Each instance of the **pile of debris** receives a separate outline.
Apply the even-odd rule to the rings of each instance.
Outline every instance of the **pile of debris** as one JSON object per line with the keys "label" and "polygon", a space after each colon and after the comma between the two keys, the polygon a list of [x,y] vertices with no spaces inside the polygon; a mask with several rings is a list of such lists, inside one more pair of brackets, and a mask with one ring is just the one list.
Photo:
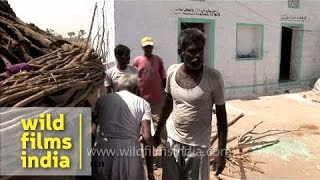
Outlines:
{"label": "pile of debris", "polygon": [[69,42],[62,39],[49,34],[35,26],[34,24],[28,24],[21,21],[15,14],[6,0],[0,0],[0,59],[0,73],[4,72],[10,65],[27,62],[32,59],[36,58],[51,52],[59,48],[64,44],[70,44]]}

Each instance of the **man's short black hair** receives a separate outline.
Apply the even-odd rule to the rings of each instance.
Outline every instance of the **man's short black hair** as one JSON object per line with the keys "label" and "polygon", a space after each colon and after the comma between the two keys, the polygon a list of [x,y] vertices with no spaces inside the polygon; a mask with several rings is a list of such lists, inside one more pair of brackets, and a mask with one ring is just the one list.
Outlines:
{"label": "man's short black hair", "polygon": [[205,38],[204,33],[199,30],[195,28],[189,28],[180,32],[180,34],[178,38],[178,49],[179,51],[184,50],[186,49],[188,45],[192,42],[198,41],[203,42],[204,45],[205,43]]}
{"label": "man's short black hair", "polygon": [[130,53],[130,49],[126,46],[121,44],[119,44],[115,47],[114,52],[116,57],[119,56],[120,56],[126,53]]}

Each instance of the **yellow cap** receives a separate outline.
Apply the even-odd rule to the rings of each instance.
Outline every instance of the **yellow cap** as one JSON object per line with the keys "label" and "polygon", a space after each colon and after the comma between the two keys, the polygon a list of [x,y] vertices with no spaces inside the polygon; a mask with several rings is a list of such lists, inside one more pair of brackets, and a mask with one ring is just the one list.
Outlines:
{"label": "yellow cap", "polygon": [[152,38],[150,37],[145,37],[141,39],[141,43],[142,47],[148,46],[149,45],[154,46],[154,42]]}

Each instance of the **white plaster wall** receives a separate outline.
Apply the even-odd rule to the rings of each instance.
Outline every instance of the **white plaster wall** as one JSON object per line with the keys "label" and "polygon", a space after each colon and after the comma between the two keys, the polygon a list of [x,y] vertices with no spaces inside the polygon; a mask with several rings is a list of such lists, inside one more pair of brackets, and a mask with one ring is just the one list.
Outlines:
{"label": "white plaster wall", "polygon": [[145,36],[150,36],[154,38],[155,44],[154,49],[154,53],[160,56],[163,60],[166,68],[171,64],[177,62],[177,37],[178,29],[177,31],[178,24],[177,26],[178,19],[174,16],[171,8],[168,8],[173,4],[177,3],[166,2],[168,3],[157,2],[153,2],[125,1],[116,1],[115,6],[116,40],[116,44],[122,43],[128,46],[132,51],[131,52],[132,59],[137,56],[143,53],[140,43],[141,38]]}
{"label": "white plaster wall", "polygon": [[[257,85],[274,84],[278,84],[280,59],[281,23],[296,23],[287,21],[280,21],[281,16],[285,14],[300,15],[307,16],[307,20],[303,23],[306,30],[310,30],[315,32],[304,32],[301,71],[301,80],[311,79],[320,76],[320,63],[319,59],[320,39],[320,24],[316,18],[320,16],[320,2],[316,1],[308,0],[301,1],[301,9],[288,9],[286,0],[278,1],[269,1],[265,0],[257,1],[212,1],[203,2],[193,1],[115,1],[115,44],[122,43],[128,45],[132,51],[132,59],[136,56],[142,54],[140,43],[140,39],[144,36],[152,36],[155,41],[155,53],[162,57],[166,68],[170,65],[177,62],[177,52],[178,18],[190,18],[215,19],[215,42],[213,46],[215,54],[214,61],[214,67],[222,73],[225,81],[225,86],[229,88]],[[254,61],[236,61],[236,23],[247,23],[260,24],[264,25],[264,44],[263,59]],[[215,17],[194,16],[186,15],[177,15],[173,13],[176,8],[190,8],[188,7],[197,8],[213,9],[220,12],[221,16]],[[262,88],[249,87],[244,89],[248,92],[260,92]]]}
{"label": "white plaster wall", "polygon": [[305,28],[303,39],[301,70],[301,79],[304,80],[309,80],[320,77],[320,23],[319,19],[320,15],[320,1],[304,0],[306,1],[302,1],[301,14],[305,14],[308,16],[308,20],[304,23],[304,30]]}
{"label": "white plaster wall", "polygon": [[[223,72],[226,87],[231,87],[246,86],[256,84],[268,84],[278,82],[280,37],[280,23],[279,21],[282,7],[284,2],[265,1],[261,2],[255,1],[244,1],[243,3],[246,7],[242,6],[238,3],[234,2],[215,3],[222,7],[221,10],[223,14],[216,22],[217,26],[216,37],[216,60],[215,67]],[[263,60],[252,60],[236,61],[236,23],[260,24],[264,24],[264,45]],[[248,10],[248,8],[253,9],[256,13]],[[220,42],[226,42],[224,43],[218,43]]]}

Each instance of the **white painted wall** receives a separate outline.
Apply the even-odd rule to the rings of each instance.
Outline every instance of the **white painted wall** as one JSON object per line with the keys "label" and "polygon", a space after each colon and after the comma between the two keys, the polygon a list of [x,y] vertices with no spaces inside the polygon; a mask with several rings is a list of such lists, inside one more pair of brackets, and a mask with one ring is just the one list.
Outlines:
{"label": "white painted wall", "polygon": [[[308,0],[301,1],[300,9],[289,9],[286,0],[278,1],[269,1],[265,0],[257,1],[215,1],[176,1],[115,1],[115,12],[114,16],[115,22],[115,44],[122,43],[130,47],[132,51],[132,59],[136,56],[142,54],[142,50],[140,46],[140,39],[144,36],[152,36],[155,41],[155,53],[162,57],[166,68],[177,61],[178,18],[190,18],[215,19],[215,41],[213,46],[215,54],[214,61],[214,67],[220,71],[224,78],[227,89],[227,94],[236,96],[247,92],[252,93],[273,89],[277,86],[279,76],[280,56],[281,28],[281,23],[296,23],[288,21],[280,21],[281,16],[285,14],[307,16],[307,20],[301,24],[304,24],[304,29],[312,32],[304,31],[301,65],[301,80],[309,80],[320,76],[320,24],[317,18],[320,16],[320,2],[316,1]],[[264,25],[264,46],[263,59],[255,61],[236,61],[236,23],[247,23],[260,24]],[[219,11],[222,16],[214,17],[208,17],[193,15],[181,15],[174,14],[176,8],[190,8],[188,7],[196,8],[213,9]],[[242,86],[242,88],[235,92],[231,89]],[[260,86],[252,87],[252,85],[262,85],[262,89]]]}
{"label": "white painted wall", "polygon": [[116,35],[115,37],[117,45],[119,43],[126,44],[132,51],[131,55],[133,60],[137,56],[143,53],[140,43],[141,38],[145,36],[152,36],[155,42],[154,53],[159,55],[163,60],[166,68],[171,64],[177,62],[177,35],[178,31],[177,28],[177,24],[178,20],[172,17],[172,10],[167,6],[170,6],[171,2],[164,3],[160,2],[152,2],[146,1],[142,2],[136,1],[115,1],[115,13]]}
{"label": "white painted wall", "polygon": [[307,14],[309,19],[309,20],[304,23],[304,27],[306,31],[305,30],[303,38],[302,57],[302,62],[301,68],[302,80],[314,79],[316,77],[320,78],[320,24],[319,20],[320,14],[320,1],[313,1],[309,0],[307,1],[302,1],[302,3],[303,7],[307,7],[301,9],[301,14]]}

